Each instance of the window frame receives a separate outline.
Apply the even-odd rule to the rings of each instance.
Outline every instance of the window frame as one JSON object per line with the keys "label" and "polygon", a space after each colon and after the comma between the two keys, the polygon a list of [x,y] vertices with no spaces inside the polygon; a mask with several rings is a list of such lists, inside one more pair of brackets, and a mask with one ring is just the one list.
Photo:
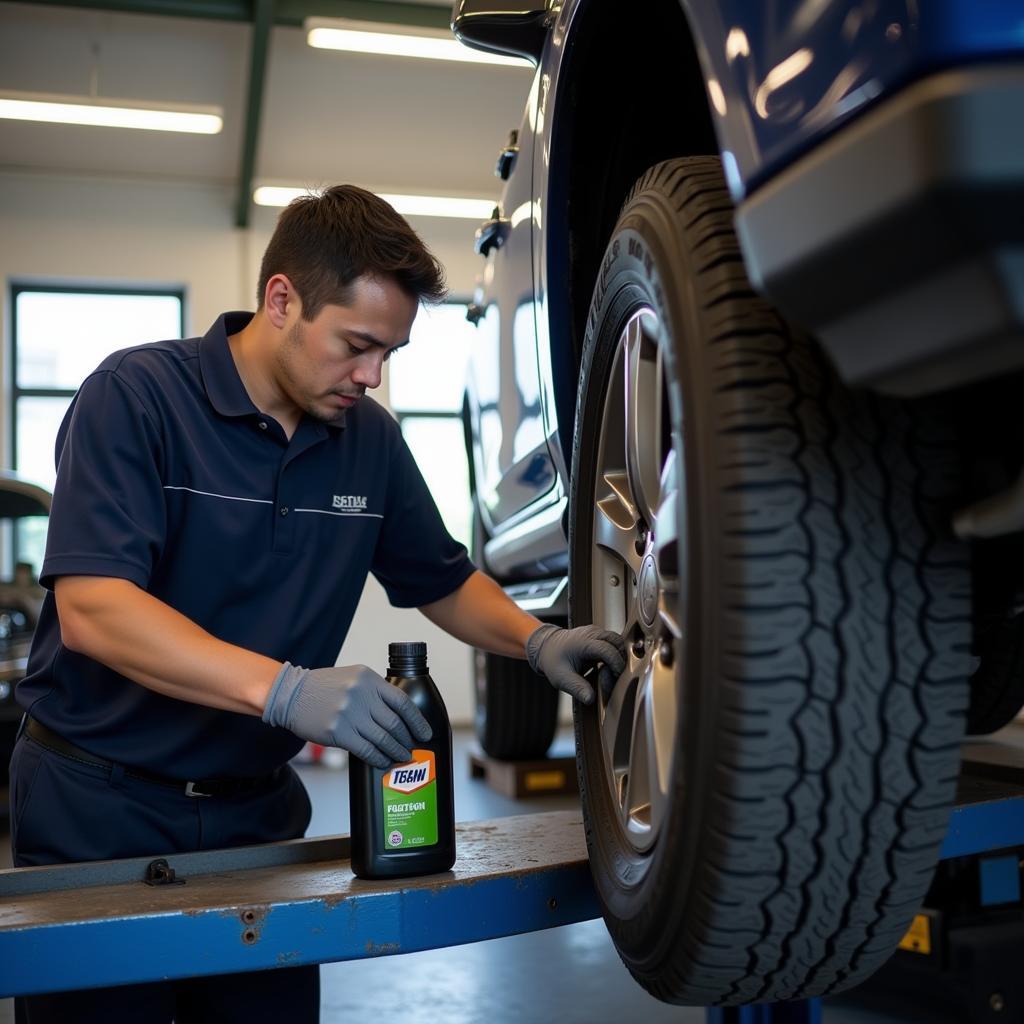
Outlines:
{"label": "window frame", "polygon": [[[401,409],[401,411],[395,408],[392,402],[389,386],[388,401],[388,408],[398,424],[404,440],[405,434],[404,426],[406,420],[422,419],[448,421],[457,421],[464,432],[465,428],[465,398],[458,409],[453,411]],[[463,298],[449,295],[440,305],[460,306],[467,310],[472,302],[472,298]],[[472,478],[470,469],[469,484],[469,501],[472,506]],[[393,362],[390,368],[391,373],[395,365]],[[395,358],[401,358],[400,352]],[[467,452],[467,464],[469,459]]]}
{"label": "window frame", "polygon": [[[421,418],[440,419],[463,418],[463,407],[456,411],[423,410],[419,411],[406,409],[401,411],[395,408],[392,402],[389,387],[388,406],[392,414],[401,426],[405,418]],[[472,302],[472,298],[465,299],[449,295],[443,302],[436,304],[442,306],[461,306],[467,309]],[[401,358],[399,353],[397,358]]]}
{"label": "window frame", "polygon": [[[177,298],[179,302],[180,320],[179,328],[181,337],[185,337],[186,317],[186,301],[185,288],[181,286],[133,285],[85,285],[59,282],[41,283],[11,281],[8,288],[10,317],[9,374],[10,413],[7,421],[8,431],[8,464],[13,472],[18,473],[18,403],[21,398],[73,398],[78,389],[56,388],[20,387],[18,380],[19,331],[18,326],[18,297],[24,293],[146,296]],[[10,543],[4,545],[13,566],[19,559],[19,531],[15,528],[10,531]]]}
{"label": "window frame", "polygon": [[18,297],[24,293],[33,293],[173,297],[179,300],[181,337],[185,337],[186,313],[184,288],[179,286],[131,285],[87,285],[54,282],[43,284],[12,281],[9,286],[9,305],[11,320],[9,357],[10,355],[10,415],[8,420],[9,436],[9,465],[14,472],[18,473],[18,403],[21,398],[73,398],[78,389],[56,388],[20,387],[18,380]]}

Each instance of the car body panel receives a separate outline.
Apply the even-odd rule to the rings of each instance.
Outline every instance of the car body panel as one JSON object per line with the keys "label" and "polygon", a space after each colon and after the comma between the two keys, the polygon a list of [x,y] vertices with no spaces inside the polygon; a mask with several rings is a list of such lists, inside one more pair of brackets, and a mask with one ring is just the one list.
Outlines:
{"label": "car body panel", "polygon": [[685,0],[684,7],[699,46],[730,188],[737,200],[881,97],[890,95],[907,82],[946,67],[1019,55],[1024,48],[1024,22],[1019,5],[1011,2],[952,0],[778,0],[754,4],[741,0],[722,0],[716,3]]}
{"label": "car body panel", "polygon": [[[502,196],[502,215],[516,222],[506,245],[488,258],[478,300],[488,308],[474,356],[469,398],[479,506],[497,566],[517,578],[542,575],[565,560],[565,530],[551,528],[567,492],[577,385],[578,324],[573,326],[568,299],[571,245],[569,207],[574,174],[586,174],[586,167],[569,167],[569,128],[575,115],[572,93],[581,20],[639,16],[610,11],[596,0],[551,0],[547,36],[519,131],[520,157]],[[662,0],[679,3],[691,31],[730,188],[737,203],[751,198],[848,124],[911,84],[943,68],[999,63],[1024,53],[1024,21],[1017,4],[958,0],[770,0],[762,5],[736,0]],[[530,554],[525,560],[497,551],[507,530],[509,544]],[[537,536],[527,544],[531,521],[537,523]],[[600,160],[600,139],[593,153]]]}

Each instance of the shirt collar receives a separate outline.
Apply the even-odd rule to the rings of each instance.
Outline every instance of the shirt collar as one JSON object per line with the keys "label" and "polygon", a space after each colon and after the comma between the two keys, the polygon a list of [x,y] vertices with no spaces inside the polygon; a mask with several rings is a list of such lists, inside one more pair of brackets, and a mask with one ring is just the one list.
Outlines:
{"label": "shirt collar", "polygon": [[[221,415],[233,417],[260,415],[259,411],[250,398],[240,377],[228,341],[228,337],[241,331],[252,319],[255,314],[245,311],[223,312],[202,339],[199,346],[199,360],[205,389],[212,406]],[[328,436],[328,425],[312,420],[315,436],[319,438]],[[343,429],[346,425],[347,414],[343,414],[340,421],[329,426],[335,429]]]}
{"label": "shirt collar", "polygon": [[222,415],[229,416],[255,415],[259,411],[252,402],[237,371],[228,341],[228,336],[240,332],[254,316],[251,312],[235,311],[225,313],[220,316],[201,340],[199,347],[199,360],[205,388],[209,399],[215,410]]}

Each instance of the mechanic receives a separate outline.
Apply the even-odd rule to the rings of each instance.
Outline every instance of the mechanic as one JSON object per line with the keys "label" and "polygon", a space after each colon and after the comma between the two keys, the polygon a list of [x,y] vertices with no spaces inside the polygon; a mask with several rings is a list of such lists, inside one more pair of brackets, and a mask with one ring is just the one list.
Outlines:
{"label": "mechanic", "polygon": [[[427,740],[430,728],[406,695],[363,665],[333,666],[369,572],[382,583],[393,606],[412,607],[467,644],[528,661],[554,685],[587,703],[595,694],[581,673],[594,662],[617,675],[625,665],[622,639],[593,627],[562,630],[521,611],[448,534],[395,421],[364,392],[380,385],[383,363],[407,342],[420,303],[445,296],[442,268],[404,219],[374,194],[346,185],[296,200],[283,212],[261,263],[257,312],[223,314],[203,338],[153,343],[112,354],[84,381],[61,427],[56,445],[58,470],[41,582],[49,589],[18,698],[27,715],[11,764],[12,843],[16,866],[166,854],[302,837],[312,813],[304,786],[288,763],[306,742],[337,746],[379,768],[408,760],[414,740]],[[19,1001],[19,1019],[30,1021],[314,1021],[319,1017],[319,973],[314,966],[34,997]]]}

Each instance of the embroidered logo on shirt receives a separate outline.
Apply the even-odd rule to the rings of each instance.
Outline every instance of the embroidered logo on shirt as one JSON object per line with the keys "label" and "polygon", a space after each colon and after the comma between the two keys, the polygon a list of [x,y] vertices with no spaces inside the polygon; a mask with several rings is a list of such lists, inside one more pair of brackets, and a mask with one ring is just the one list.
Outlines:
{"label": "embroidered logo on shirt", "polygon": [[334,495],[332,504],[335,509],[354,511],[365,511],[367,507],[367,500],[366,496],[349,495]]}

